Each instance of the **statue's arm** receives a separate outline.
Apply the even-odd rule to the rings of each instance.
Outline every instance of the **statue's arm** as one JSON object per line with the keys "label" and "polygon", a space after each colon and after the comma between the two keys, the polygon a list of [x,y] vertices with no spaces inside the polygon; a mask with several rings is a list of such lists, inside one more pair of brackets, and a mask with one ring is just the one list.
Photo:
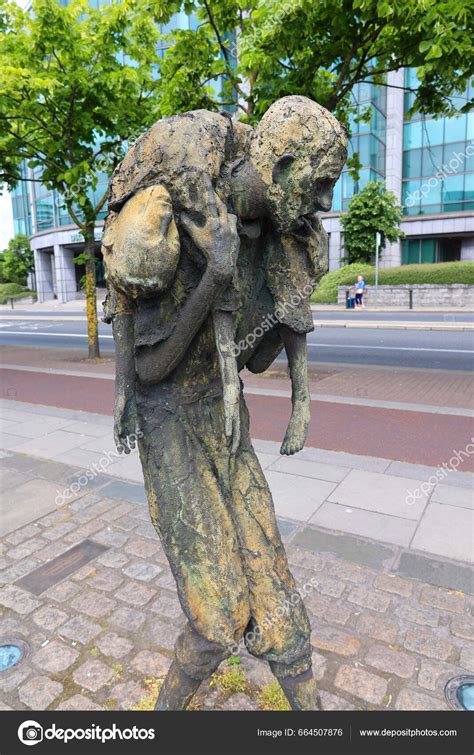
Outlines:
{"label": "statue's arm", "polygon": [[119,452],[124,451],[127,455],[135,447],[136,435],[138,428],[135,395],[136,374],[134,352],[134,316],[132,312],[120,312],[114,316],[112,324],[116,356],[115,404],[114,415],[114,439]]}
{"label": "statue's arm", "polygon": [[306,334],[295,332],[285,325],[281,325],[279,329],[284,343],[289,365],[292,388],[292,413],[281,449],[281,454],[291,455],[299,451],[303,448],[307,435],[310,418],[310,396],[308,379],[307,350]]}
{"label": "statue's arm", "polygon": [[232,452],[236,453],[240,440],[240,385],[235,348],[235,318],[232,312],[220,310],[214,310],[213,315],[214,330],[223,387],[223,393],[225,424],[225,432],[227,437],[231,442]]}
{"label": "statue's arm", "polygon": [[162,381],[177,367],[195,336],[213,308],[218,295],[224,291],[232,279],[239,245],[239,239],[236,226],[237,220],[235,215],[228,213],[224,204],[215,193],[209,181],[205,200],[206,214],[197,218],[190,213],[181,212],[181,225],[207,259],[207,267],[198,285],[190,295],[181,308],[174,330],[166,340],[149,347],[142,347],[137,357],[137,365],[138,377],[143,384],[150,384]]}

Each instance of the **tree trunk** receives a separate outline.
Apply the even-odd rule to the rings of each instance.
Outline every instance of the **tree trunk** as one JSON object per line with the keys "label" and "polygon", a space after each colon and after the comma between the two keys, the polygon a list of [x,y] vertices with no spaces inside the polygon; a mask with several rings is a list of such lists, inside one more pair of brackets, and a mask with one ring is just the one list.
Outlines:
{"label": "tree trunk", "polygon": [[88,344],[89,354],[89,358],[100,358],[98,331],[98,325],[96,295],[96,277],[95,254],[94,227],[93,225],[87,228],[85,235],[85,241],[84,254],[88,257],[85,264],[86,270],[85,282],[86,302]]}

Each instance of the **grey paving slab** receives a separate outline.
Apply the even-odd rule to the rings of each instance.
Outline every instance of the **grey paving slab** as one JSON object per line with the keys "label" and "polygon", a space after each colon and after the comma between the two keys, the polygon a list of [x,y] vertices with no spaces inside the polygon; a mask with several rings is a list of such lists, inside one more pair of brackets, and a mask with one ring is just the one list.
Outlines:
{"label": "grey paving slab", "polygon": [[19,452],[47,458],[53,458],[81,445],[82,440],[80,436],[60,430],[57,430],[41,437],[32,439],[15,446],[15,450]]}
{"label": "grey paving slab", "polygon": [[[419,520],[428,501],[428,494],[424,494],[415,480],[357,469],[351,471],[328,498],[329,502],[380,513],[415,521]],[[419,495],[413,495],[414,490],[419,491]],[[419,480],[420,485],[424,480]]]}
{"label": "grey paving slab", "polygon": [[273,471],[279,471],[299,476],[313,478],[333,482],[341,482],[349,473],[348,467],[338,466],[314,461],[312,462],[293,457],[280,457],[273,463],[268,468]]}
{"label": "grey paving slab", "polygon": [[472,568],[466,565],[457,564],[432,558],[411,552],[405,552],[401,554],[399,563],[395,570],[401,576],[420,580],[436,586],[467,593],[474,593],[474,574]]}
{"label": "grey paving slab", "polygon": [[107,431],[103,432],[106,428],[102,427],[102,433],[100,436],[85,440],[81,445],[81,448],[88,451],[92,451],[102,453],[109,452],[116,449],[112,432]]}
{"label": "grey paving slab", "polygon": [[2,432],[0,435],[0,446],[4,449],[13,449],[25,442],[25,438],[20,436],[15,435],[10,433],[6,433]]}
{"label": "grey paving slab", "polygon": [[304,448],[298,455],[299,459],[307,461],[313,461],[350,467],[369,471],[380,472],[384,472],[390,464],[390,460],[368,456],[355,455],[344,452],[313,448]]}
{"label": "grey paving slab", "polygon": [[143,483],[143,473],[140,460],[138,454],[135,452],[116,461],[107,468],[107,474],[113,477],[117,477],[122,479],[131,480],[137,483]]}
{"label": "grey paving slab", "polygon": [[425,512],[411,543],[412,548],[466,562],[474,563],[474,524],[472,512],[468,509],[436,503],[430,503]]}
{"label": "grey paving slab", "polygon": [[[105,469],[117,460],[115,457],[105,457],[101,463],[102,456],[100,452],[87,451],[80,447],[75,447],[66,452],[55,455],[55,460],[62,463],[72,464],[73,465],[85,469],[98,464]],[[81,436],[77,434],[70,434],[74,437],[81,438]]]}
{"label": "grey paving slab", "polygon": [[468,488],[472,488],[474,484],[474,475],[468,472],[456,471],[451,471],[447,468],[414,464],[398,461],[392,461],[386,469],[386,473],[393,475],[420,480],[421,479],[428,481],[435,474],[439,485],[445,483],[452,486]]}
{"label": "grey paving slab", "polygon": [[147,502],[143,484],[141,485],[117,480],[110,483],[101,489],[101,495],[111,498],[128,501],[132,503],[137,503],[141,504]]}
{"label": "grey paving slab", "polygon": [[257,457],[263,470],[266,469],[279,459],[279,456],[275,454],[265,453],[257,453]]}
{"label": "grey paving slab", "polygon": [[67,426],[67,432],[71,432],[86,436],[101,437],[105,435],[104,426],[105,425],[94,422],[78,421],[80,422],[75,422]]}
{"label": "grey paving slab", "polygon": [[389,543],[407,547],[412,539],[417,523],[408,519],[388,515],[327,502],[311,517],[310,523],[321,527],[350,533]]}
{"label": "grey paving slab", "polygon": [[460,487],[453,487],[449,485],[440,484],[436,486],[431,498],[431,501],[451,506],[455,506],[468,509],[474,509],[474,490]]}
{"label": "grey paving slab", "polygon": [[310,550],[317,553],[331,553],[355,563],[373,568],[382,569],[393,562],[396,553],[395,549],[378,543],[374,543],[346,534],[333,534],[309,525],[293,537],[291,545]]}
{"label": "grey paving slab", "polygon": [[62,429],[70,423],[69,419],[58,417],[42,416],[38,416],[34,419],[18,423],[15,426],[14,434],[22,436],[25,438],[36,438],[47,434],[56,430]]}
{"label": "grey paving slab", "polygon": [[265,475],[271,490],[277,515],[286,518],[305,522],[314,513],[335,487],[335,483],[294,476],[294,475],[266,470]]}
{"label": "grey paving slab", "polygon": [[283,540],[286,540],[291,537],[296,530],[298,526],[295,522],[288,521],[280,518],[277,518],[278,529]]}
{"label": "grey paving slab", "polygon": [[57,486],[48,481],[40,479],[34,479],[14,487],[2,495],[0,502],[0,536],[3,536],[57,509],[55,501],[57,493]]}

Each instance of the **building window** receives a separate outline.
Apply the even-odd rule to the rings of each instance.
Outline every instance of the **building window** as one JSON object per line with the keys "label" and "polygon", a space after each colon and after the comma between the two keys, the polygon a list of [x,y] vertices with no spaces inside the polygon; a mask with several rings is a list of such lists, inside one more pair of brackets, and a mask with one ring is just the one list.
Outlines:
{"label": "building window", "polygon": [[461,257],[461,239],[455,237],[451,238],[434,238],[402,239],[402,265],[409,264],[423,264],[455,261],[459,261]]}

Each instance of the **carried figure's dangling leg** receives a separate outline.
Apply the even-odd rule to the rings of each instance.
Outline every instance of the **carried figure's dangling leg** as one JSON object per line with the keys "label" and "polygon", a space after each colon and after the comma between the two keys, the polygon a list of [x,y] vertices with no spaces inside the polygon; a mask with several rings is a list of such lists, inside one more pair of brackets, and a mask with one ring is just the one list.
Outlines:
{"label": "carried figure's dangling leg", "polygon": [[278,680],[289,703],[292,710],[322,710],[321,703],[317,687],[317,683],[310,668],[309,670],[292,677],[291,676],[283,677],[276,675]]}

